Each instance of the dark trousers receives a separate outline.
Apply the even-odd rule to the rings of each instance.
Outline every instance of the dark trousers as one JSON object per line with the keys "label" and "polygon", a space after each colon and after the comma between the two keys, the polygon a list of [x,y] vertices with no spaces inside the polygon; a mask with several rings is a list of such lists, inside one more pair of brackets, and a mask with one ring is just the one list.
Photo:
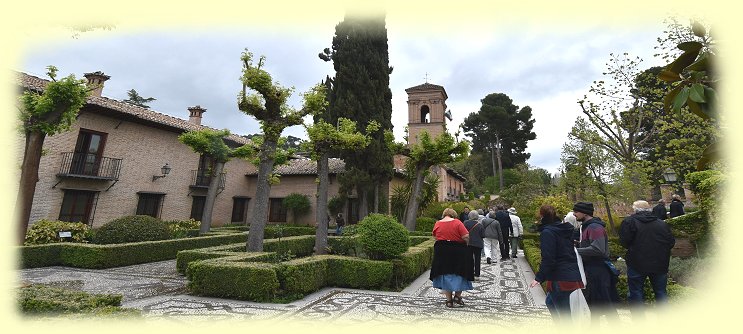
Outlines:
{"label": "dark trousers", "polygon": [[472,255],[472,256],[474,263],[473,270],[474,276],[480,276],[481,268],[481,264],[482,248],[478,247],[470,246],[469,245],[467,246]]}
{"label": "dark trousers", "polygon": [[557,281],[552,281],[552,291],[548,292],[546,298],[545,303],[553,319],[557,321],[564,321],[566,322],[571,320],[570,299],[570,295],[573,290],[566,291],[562,291],[559,289]]}
{"label": "dark trousers", "polygon": [[504,238],[503,242],[499,243],[501,255],[501,259],[509,259],[510,249],[509,244],[510,232],[508,228],[504,229],[502,229],[503,238]]}
{"label": "dark trousers", "polygon": [[612,295],[616,295],[616,291],[610,291],[617,288],[612,282],[612,274],[603,262],[589,263],[584,262],[584,266],[587,283],[585,291],[585,298],[591,310],[592,318],[602,315],[606,315],[610,317],[618,317],[614,303],[612,300]]}
{"label": "dark trousers", "polygon": [[667,273],[659,274],[645,274],[638,272],[631,267],[627,267],[628,286],[629,294],[628,301],[634,305],[642,304],[644,297],[644,284],[646,277],[649,278],[655,297],[656,303],[663,303],[667,302]]}

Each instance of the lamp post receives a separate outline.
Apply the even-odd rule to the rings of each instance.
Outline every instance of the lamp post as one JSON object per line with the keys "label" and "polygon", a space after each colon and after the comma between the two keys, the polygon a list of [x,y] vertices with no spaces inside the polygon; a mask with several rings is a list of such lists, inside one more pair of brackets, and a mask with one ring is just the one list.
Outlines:
{"label": "lamp post", "polygon": [[165,177],[170,173],[171,169],[171,168],[167,162],[162,168],[161,166],[161,171],[162,175],[154,175],[152,179],[153,183],[156,179]]}
{"label": "lamp post", "polygon": [[675,183],[677,180],[677,174],[670,167],[665,169],[663,173],[663,177],[666,183],[660,185],[661,194],[666,203],[670,203],[674,191],[672,183]]}

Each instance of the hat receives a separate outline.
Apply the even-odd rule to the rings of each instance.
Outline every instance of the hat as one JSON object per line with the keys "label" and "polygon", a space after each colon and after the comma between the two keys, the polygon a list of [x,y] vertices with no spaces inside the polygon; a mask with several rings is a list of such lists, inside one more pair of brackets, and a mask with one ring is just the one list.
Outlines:
{"label": "hat", "polygon": [[511,214],[515,214],[513,215],[517,214],[517,212],[515,208],[513,207],[509,208],[507,211]]}
{"label": "hat", "polygon": [[589,215],[593,216],[594,209],[593,204],[589,202],[579,202],[574,205],[573,210],[575,212],[580,212]]}

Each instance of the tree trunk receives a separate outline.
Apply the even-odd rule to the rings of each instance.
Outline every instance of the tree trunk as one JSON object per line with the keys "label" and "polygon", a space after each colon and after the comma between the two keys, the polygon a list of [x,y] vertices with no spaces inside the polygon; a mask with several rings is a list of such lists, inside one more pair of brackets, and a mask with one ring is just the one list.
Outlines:
{"label": "tree trunk", "polygon": [[418,166],[415,171],[416,175],[414,182],[412,186],[410,196],[403,219],[406,228],[410,231],[414,231],[416,226],[416,221],[419,204],[419,197],[424,181],[424,174],[426,167]]}
{"label": "tree trunk", "polygon": [[328,223],[329,225],[327,210],[329,181],[328,170],[328,153],[323,153],[318,161],[318,175],[319,179],[317,195],[316,214],[316,229],[315,252],[316,255],[321,255],[327,253],[326,249],[328,245]]}
{"label": "tree trunk", "polygon": [[610,228],[609,235],[615,235],[615,229],[613,220],[610,207],[608,200],[608,197],[604,196],[604,202],[606,210],[607,210],[608,220]]}
{"label": "tree trunk", "polygon": [[216,197],[218,189],[221,179],[221,175],[224,169],[225,163],[220,161],[216,162],[213,170],[205,201],[203,213],[201,219],[200,234],[203,234],[209,232],[212,220],[212,216]]}
{"label": "tree trunk", "polygon": [[259,169],[257,180],[257,188],[255,198],[255,202],[251,218],[247,246],[248,251],[258,252],[263,251],[263,246],[264,230],[268,221],[268,213],[270,189],[269,179],[273,169],[274,159],[274,155],[278,141],[266,138],[261,148]]}
{"label": "tree trunk", "polygon": [[492,143],[490,143],[489,146],[491,153],[491,160],[493,173],[493,177],[496,177],[497,175],[497,170],[495,154],[495,145]]}
{"label": "tree trunk", "polygon": [[35,190],[36,185],[39,179],[38,174],[42,152],[43,144],[46,134],[37,132],[30,132],[26,134],[26,147],[25,147],[21,173],[19,190],[17,195],[16,208],[18,214],[17,231],[17,238],[18,245],[23,245],[30,218]]}
{"label": "tree trunk", "polygon": [[369,214],[368,209],[368,189],[365,188],[367,187],[361,187],[357,186],[357,192],[359,200],[358,214],[359,216],[358,218],[359,222],[362,220]]}
{"label": "tree trunk", "polygon": [[380,187],[381,188],[380,193],[380,205],[384,204],[383,205],[381,210],[383,214],[390,214],[389,191],[389,185],[390,181],[389,178],[385,177],[383,181],[381,182]]}
{"label": "tree trunk", "polygon": [[499,183],[499,194],[502,190],[503,192],[504,182],[503,175],[502,162],[502,158],[501,160],[502,155],[501,148],[502,146],[499,138],[497,138],[496,146],[497,154],[498,167]]}
{"label": "tree trunk", "polygon": [[376,183],[374,187],[373,209],[373,213],[379,213],[380,192],[379,190],[381,185],[380,183]]}

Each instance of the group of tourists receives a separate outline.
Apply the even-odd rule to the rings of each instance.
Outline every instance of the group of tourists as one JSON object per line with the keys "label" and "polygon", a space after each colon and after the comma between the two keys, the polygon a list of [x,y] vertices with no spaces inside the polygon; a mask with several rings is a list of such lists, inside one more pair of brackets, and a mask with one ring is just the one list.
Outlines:
{"label": "group of tourists", "polygon": [[[595,217],[593,203],[579,201],[562,220],[552,205],[544,205],[539,208],[538,230],[540,234],[541,263],[530,288],[544,283],[547,293],[545,303],[554,319],[559,321],[572,320],[581,299],[585,308],[589,309],[592,321],[598,320],[604,314],[609,321],[618,319],[616,306],[619,302],[617,287],[619,272],[610,260],[607,229],[606,225],[599,217]],[[479,279],[483,249],[487,263],[509,260],[517,256],[518,242],[523,234],[523,227],[514,207],[507,210],[498,205],[497,210],[488,211],[464,209],[460,217],[451,207],[444,210],[442,219],[434,224],[433,235],[436,239],[433,263],[430,276],[434,288],[441,289],[446,296],[446,306],[464,305],[461,295],[463,291],[472,289],[472,282]],[[628,284],[628,300],[632,307],[642,305],[644,297],[643,286],[646,278],[650,280],[657,304],[667,302],[666,284],[671,250],[676,242],[668,225],[658,215],[658,210],[651,207],[647,201],[639,200],[633,203],[634,213],[623,220],[619,234],[620,243],[627,249],[626,259]]]}
{"label": "group of tourists", "polygon": [[437,240],[434,247],[434,258],[430,275],[434,287],[442,290],[447,298],[445,306],[451,307],[464,305],[461,295],[462,291],[472,289],[472,281],[480,280],[482,256],[486,256],[486,263],[491,264],[512,259],[517,257],[518,243],[523,234],[523,227],[515,209],[511,207],[506,211],[502,205],[495,209],[483,210],[471,210],[467,206],[458,217],[456,211],[450,208],[445,209],[442,214],[443,218],[435,223],[432,234]]}

